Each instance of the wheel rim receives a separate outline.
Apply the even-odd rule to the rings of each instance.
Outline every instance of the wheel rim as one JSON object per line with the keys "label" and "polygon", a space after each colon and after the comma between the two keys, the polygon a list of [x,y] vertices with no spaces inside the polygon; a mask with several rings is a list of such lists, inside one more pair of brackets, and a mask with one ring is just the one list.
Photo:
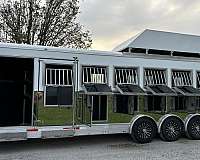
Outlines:
{"label": "wheel rim", "polygon": [[138,124],[138,129],[137,134],[138,132],[138,138],[143,139],[147,139],[151,137],[152,135],[152,126],[148,123],[144,121],[145,122],[142,122],[139,126]]}
{"label": "wheel rim", "polygon": [[200,121],[198,120],[194,122],[191,124],[191,132],[193,135],[200,136]]}
{"label": "wheel rim", "polygon": [[166,126],[165,131],[168,137],[174,138],[175,137],[179,135],[180,133],[180,127],[176,122],[172,121],[170,121]]}

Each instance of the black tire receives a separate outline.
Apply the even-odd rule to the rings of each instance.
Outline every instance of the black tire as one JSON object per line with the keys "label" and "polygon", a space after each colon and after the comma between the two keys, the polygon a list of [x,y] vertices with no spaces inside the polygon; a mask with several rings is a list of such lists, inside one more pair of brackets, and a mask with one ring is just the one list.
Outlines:
{"label": "black tire", "polygon": [[134,123],[132,127],[131,138],[132,136],[133,140],[139,143],[147,143],[151,142],[154,137],[156,136],[157,132],[157,125],[153,119],[149,117],[145,116],[138,118]]}
{"label": "black tire", "polygon": [[196,115],[192,117],[188,122],[187,127],[186,125],[187,134],[190,139],[199,140],[200,140],[200,115]]}
{"label": "black tire", "polygon": [[182,120],[179,118],[175,116],[170,116],[165,119],[164,120],[161,125],[160,128],[161,126],[160,131],[160,133],[159,133],[162,140],[167,141],[175,141],[179,139],[182,135],[184,129],[184,125]]}

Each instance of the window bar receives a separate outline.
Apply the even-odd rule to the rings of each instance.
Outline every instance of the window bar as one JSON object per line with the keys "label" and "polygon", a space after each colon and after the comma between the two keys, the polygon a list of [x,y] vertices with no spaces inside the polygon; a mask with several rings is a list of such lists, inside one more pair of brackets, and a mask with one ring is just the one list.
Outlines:
{"label": "window bar", "polygon": [[63,80],[63,85],[65,85],[65,70],[63,68],[63,79],[62,82]]}
{"label": "window bar", "polygon": [[148,79],[147,70],[143,73],[145,73],[145,85],[146,85],[150,84],[148,83]]}
{"label": "window bar", "polygon": [[176,82],[175,73],[173,71],[172,76],[172,81],[174,84],[174,86],[176,86]]}
{"label": "window bar", "polygon": [[58,69],[58,85],[62,84],[60,82],[60,69]]}
{"label": "window bar", "polygon": [[174,82],[174,86],[178,86],[178,81],[176,72],[173,72]]}
{"label": "window bar", "polygon": [[56,85],[56,70],[54,70],[54,74],[55,72],[54,77],[55,75],[55,80],[54,84]]}
{"label": "window bar", "polygon": [[167,82],[166,72],[167,71],[163,72],[163,75],[164,79],[163,84],[166,84]]}
{"label": "window bar", "polygon": [[147,80],[148,82],[147,77],[147,72],[145,69],[144,75],[145,74],[144,78],[145,76],[145,85],[149,85],[148,84]]}
{"label": "window bar", "polygon": [[[94,77],[92,77],[92,67],[90,67],[89,70],[89,75],[91,79],[90,83],[91,82],[94,83]],[[93,70],[94,72],[96,71],[94,70]],[[93,78],[93,79],[92,80],[92,78]],[[88,82],[89,82],[89,81],[88,80]]]}
{"label": "window bar", "polygon": [[161,84],[164,84],[164,77],[163,74],[164,76],[164,71],[160,71],[160,78]]}
{"label": "window bar", "polygon": [[71,78],[71,83],[69,83],[69,85],[73,85],[73,74],[72,70],[70,70],[71,74],[70,80]]}
{"label": "window bar", "polygon": [[125,73],[124,77],[125,75],[125,79],[124,83],[128,83],[128,72],[127,74],[128,70],[126,69],[124,69],[124,75]]}
{"label": "window bar", "polygon": [[192,85],[192,75],[191,71],[188,75],[189,81],[189,85]]}
{"label": "window bar", "polygon": [[52,84],[52,69],[48,69],[50,70],[50,84]]}
{"label": "window bar", "polygon": [[150,83],[151,85],[155,83],[155,81],[153,77],[153,72],[154,71],[150,70],[150,80],[151,82]]}
{"label": "window bar", "polygon": [[182,86],[183,82],[183,80],[181,76],[180,72],[176,72],[177,74],[177,80],[178,86]]}
{"label": "window bar", "polygon": [[138,77],[137,70],[135,70],[135,74],[134,79],[135,77],[134,83],[137,84],[138,84]]}
{"label": "window bar", "polygon": [[129,79],[130,82],[128,83],[135,84],[135,79],[136,81],[134,71],[135,70],[131,69],[129,71],[129,75],[130,79],[129,77],[130,81]]}
{"label": "window bar", "polygon": [[105,79],[104,83],[108,83],[107,70],[105,67],[104,69],[105,73],[104,71],[105,75]]}
{"label": "window bar", "polygon": [[158,84],[161,84],[161,76],[160,78],[161,71],[157,70],[156,72],[155,70],[158,82]]}
{"label": "window bar", "polygon": [[69,83],[69,70],[67,70],[67,86]]}
{"label": "window bar", "polygon": [[47,81],[48,77],[47,74],[48,76],[48,69],[46,69],[46,85],[48,85],[48,79]]}
{"label": "window bar", "polygon": [[123,85],[124,81],[124,76],[123,78],[124,74],[123,76],[123,71],[124,70],[120,69],[121,81]]}
{"label": "window bar", "polygon": [[187,72],[184,72],[182,73],[184,85],[188,85],[189,83],[189,78]]}
{"label": "window bar", "polygon": [[198,71],[197,76],[197,86],[199,89],[200,85],[199,87],[200,83],[200,73]]}
{"label": "window bar", "polygon": [[85,68],[87,78],[85,83],[88,83],[89,79],[89,68]]}
{"label": "window bar", "polygon": [[182,82],[181,86],[183,86],[187,85],[187,81],[186,74],[185,72],[180,72],[180,77],[181,75]]}
{"label": "window bar", "polygon": [[83,68],[82,73],[82,81],[84,84],[85,80],[85,70]]}
{"label": "window bar", "polygon": [[118,70],[119,74],[119,82],[121,85],[121,74],[120,69]]}
{"label": "window bar", "polygon": [[116,84],[118,84],[118,80],[117,75],[118,77],[117,73],[117,69],[116,68],[114,72],[115,76],[115,80]]}

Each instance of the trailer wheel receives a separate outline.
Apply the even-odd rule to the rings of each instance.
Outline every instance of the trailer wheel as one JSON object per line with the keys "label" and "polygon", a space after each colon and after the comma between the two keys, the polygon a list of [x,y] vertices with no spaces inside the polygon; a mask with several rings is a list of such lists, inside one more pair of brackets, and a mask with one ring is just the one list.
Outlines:
{"label": "trailer wheel", "polygon": [[200,115],[198,114],[197,114],[190,116],[190,117],[185,125],[186,134],[188,138],[196,140],[199,140],[200,138]]}
{"label": "trailer wheel", "polygon": [[159,134],[162,140],[167,141],[174,141],[178,140],[181,136],[183,132],[184,125],[182,120],[178,116],[170,115],[168,116],[166,116],[162,121],[159,126],[160,130],[159,128]]}
{"label": "trailer wheel", "polygon": [[146,116],[141,116],[143,117],[140,117],[133,122],[133,125],[131,131],[131,136],[133,139],[135,141],[139,143],[147,143],[151,142],[154,137],[156,136],[157,130],[157,126],[155,121],[150,117]]}

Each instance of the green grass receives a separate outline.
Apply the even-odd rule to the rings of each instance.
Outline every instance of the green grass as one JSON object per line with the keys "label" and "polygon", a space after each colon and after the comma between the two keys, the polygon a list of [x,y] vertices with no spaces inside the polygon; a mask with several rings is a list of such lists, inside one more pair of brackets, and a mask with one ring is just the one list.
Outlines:
{"label": "green grass", "polygon": [[40,106],[38,109],[38,118],[39,122],[38,125],[63,125],[72,124],[72,120],[73,110],[72,108],[56,107],[48,107]]}

